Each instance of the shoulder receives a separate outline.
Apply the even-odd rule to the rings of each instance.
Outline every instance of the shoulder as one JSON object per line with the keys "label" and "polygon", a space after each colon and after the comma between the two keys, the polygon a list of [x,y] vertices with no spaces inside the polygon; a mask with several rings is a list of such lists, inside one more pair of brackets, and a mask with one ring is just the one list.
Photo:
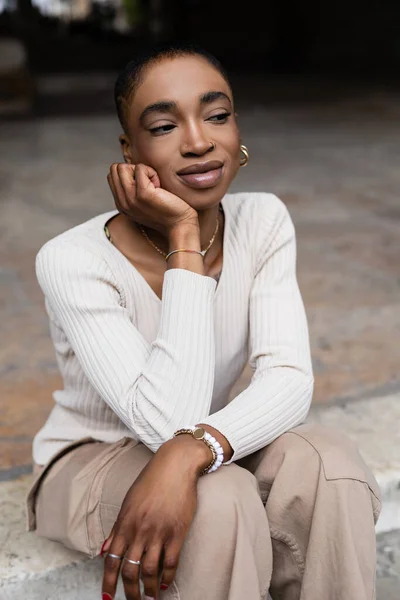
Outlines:
{"label": "shoulder", "polygon": [[37,277],[40,283],[44,280],[62,279],[66,275],[85,275],[88,279],[96,273],[100,276],[102,272],[108,271],[107,258],[107,246],[101,236],[102,225],[116,212],[112,211],[95,217],[62,233],[51,239],[42,246],[36,256],[35,264]]}
{"label": "shoulder", "polygon": [[99,238],[99,234],[102,230],[107,220],[117,213],[117,210],[112,210],[94,217],[63,232],[46,242],[39,252],[43,249],[56,248],[65,243],[78,244],[84,246],[90,246],[93,241],[97,241]]}
{"label": "shoulder", "polygon": [[246,228],[248,234],[251,234],[253,241],[256,245],[263,244],[266,240],[271,239],[282,229],[294,230],[293,224],[288,210],[283,201],[274,194],[263,192],[241,192],[226,195],[226,204],[234,220],[238,226]]}
{"label": "shoulder", "polygon": [[234,217],[243,221],[251,221],[261,219],[266,222],[274,222],[289,213],[283,201],[274,194],[265,192],[240,192],[238,193],[227,194],[226,199],[226,204]]}

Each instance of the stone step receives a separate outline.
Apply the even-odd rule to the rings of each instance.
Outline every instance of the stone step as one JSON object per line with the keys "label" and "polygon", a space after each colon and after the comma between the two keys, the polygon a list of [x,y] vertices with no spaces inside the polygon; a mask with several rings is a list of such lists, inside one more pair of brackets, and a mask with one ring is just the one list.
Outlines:
{"label": "stone step", "polygon": [[[40,538],[33,533],[25,532],[23,501],[31,481],[32,475],[26,475],[17,480],[0,484],[0,509],[1,513],[0,530],[0,600],[75,600],[80,597],[89,600],[99,600],[102,574],[102,558],[91,560],[81,554],[66,549],[59,544]],[[399,396],[388,396],[344,403],[340,405],[313,408],[308,419],[341,430],[357,443],[363,456],[372,469],[381,487],[383,496],[383,511],[377,526],[377,533],[400,529],[400,416]],[[121,585],[116,600],[125,600]]]}

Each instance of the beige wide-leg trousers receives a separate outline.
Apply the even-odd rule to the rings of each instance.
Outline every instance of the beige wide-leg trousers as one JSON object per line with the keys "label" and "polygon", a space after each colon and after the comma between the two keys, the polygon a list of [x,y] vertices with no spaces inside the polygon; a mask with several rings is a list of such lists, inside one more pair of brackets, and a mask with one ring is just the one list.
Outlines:
{"label": "beige wide-leg trousers", "polygon": [[[198,485],[198,509],[183,547],[174,585],[160,595],[160,600],[265,600],[269,592],[274,600],[373,600],[375,596],[375,576],[376,556],[374,527],[380,511],[379,487],[352,442],[341,434],[314,424],[303,424],[282,435],[264,449],[200,479]],[[109,535],[127,491],[153,454],[142,444],[125,437],[116,444],[106,444],[85,438],[63,450],[44,467],[36,469],[36,479],[27,498],[28,528],[47,538],[59,541],[92,557],[97,555],[105,538]]]}

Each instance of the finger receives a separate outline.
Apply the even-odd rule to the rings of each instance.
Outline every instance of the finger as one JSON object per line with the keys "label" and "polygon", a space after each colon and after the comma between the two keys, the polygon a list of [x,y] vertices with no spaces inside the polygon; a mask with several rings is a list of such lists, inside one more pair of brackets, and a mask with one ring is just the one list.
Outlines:
{"label": "finger", "polygon": [[108,552],[109,549],[113,539],[114,534],[115,524],[114,524],[109,535],[105,540],[102,546],[100,553],[101,556],[104,556],[106,552]]}
{"label": "finger", "polygon": [[164,553],[161,578],[160,584],[170,586],[174,580],[176,575],[176,571],[178,567],[180,555],[184,539],[177,538],[165,545],[164,549]]}
{"label": "finger", "polygon": [[161,186],[160,180],[158,174],[153,168],[149,167],[149,171],[148,175],[151,181],[155,188],[157,188],[161,187]]}
{"label": "finger", "polygon": [[144,543],[139,541],[135,541],[126,552],[125,559],[122,566],[121,573],[123,581],[126,599],[129,600],[141,600],[140,584],[139,579],[142,565],[136,565],[129,562],[127,560],[142,561],[144,552]]}
{"label": "finger", "polygon": [[150,545],[142,559],[141,572],[141,577],[143,582],[145,595],[151,598],[157,598],[158,591],[160,586],[159,580],[160,576],[160,563],[163,551],[163,543],[157,542]]}
{"label": "finger", "polygon": [[149,189],[153,189],[156,187],[160,187],[160,184],[158,176],[155,170],[147,165],[137,164],[135,172],[135,178],[137,186],[137,198],[143,197]]}
{"label": "finger", "polygon": [[126,212],[128,207],[124,189],[120,181],[118,171],[118,164],[114,163],[110,169],[111,178],[115,191],[115,196],[116,204],[118,204],[117,208],[122,212]]}
{"label": "finger", "polygon": [[[122,562],[126,549],[126,542],[120,535],[114,534],[112,542],[105,557],[104,564],[104,568],[102,588],[102,594],[109,594],[110,598],[114,598],[116,591],[118,578]],[[120,558],[115,558],[115,556],[122,557]]]}
{"label": "finger", "polygon": [[111,174],[108,177],[109,185],[112,192],[114,198],[115,206],[120,213],[124,213],[126,211],[125,210],[121,205],[115,186],[113,182]]}
{"label": "finger", "polygon": [[136,194],[136,182],[134,177],[135,169],[135,165],[125,164],[118,164],[117,169],[119,180],[124,190],[125,196],[127,200],[134,201]]}
{"label": "finger", "polygon": [[110,172],[107,176],[107,180],[112,193],[115,201],[117,201],[117,195],[115,187],[113,182],[112,179],[111,173]]}

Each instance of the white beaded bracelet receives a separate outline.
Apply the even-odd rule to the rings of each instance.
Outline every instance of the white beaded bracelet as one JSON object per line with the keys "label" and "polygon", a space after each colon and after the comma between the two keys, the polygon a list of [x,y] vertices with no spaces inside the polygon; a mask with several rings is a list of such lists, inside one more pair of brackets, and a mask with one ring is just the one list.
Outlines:
{"label": "white beaded bracelet", "polygon": [[215,471],[223,464],[224,458],[223,448],[215,438],[215,437],[206,431],[201,427],[191,426],[179,430],[174,433],[174,436],[178,435],[182,433],[190,433],[194,437],[210,446],[214,449],[215,457],[214,461],[209,468],[204,470],[203,474],[210,473]]}
{"label": "white beaded bracelet", "polygon": [[222,464],[224,459],[223,449],[222,447],[216,439],[216,438],[207,432],[206,431],[204,436],[207,441],[212,444],[217,454],[217,458],[214,464],[207,472],[210,473],[217,470]]}

